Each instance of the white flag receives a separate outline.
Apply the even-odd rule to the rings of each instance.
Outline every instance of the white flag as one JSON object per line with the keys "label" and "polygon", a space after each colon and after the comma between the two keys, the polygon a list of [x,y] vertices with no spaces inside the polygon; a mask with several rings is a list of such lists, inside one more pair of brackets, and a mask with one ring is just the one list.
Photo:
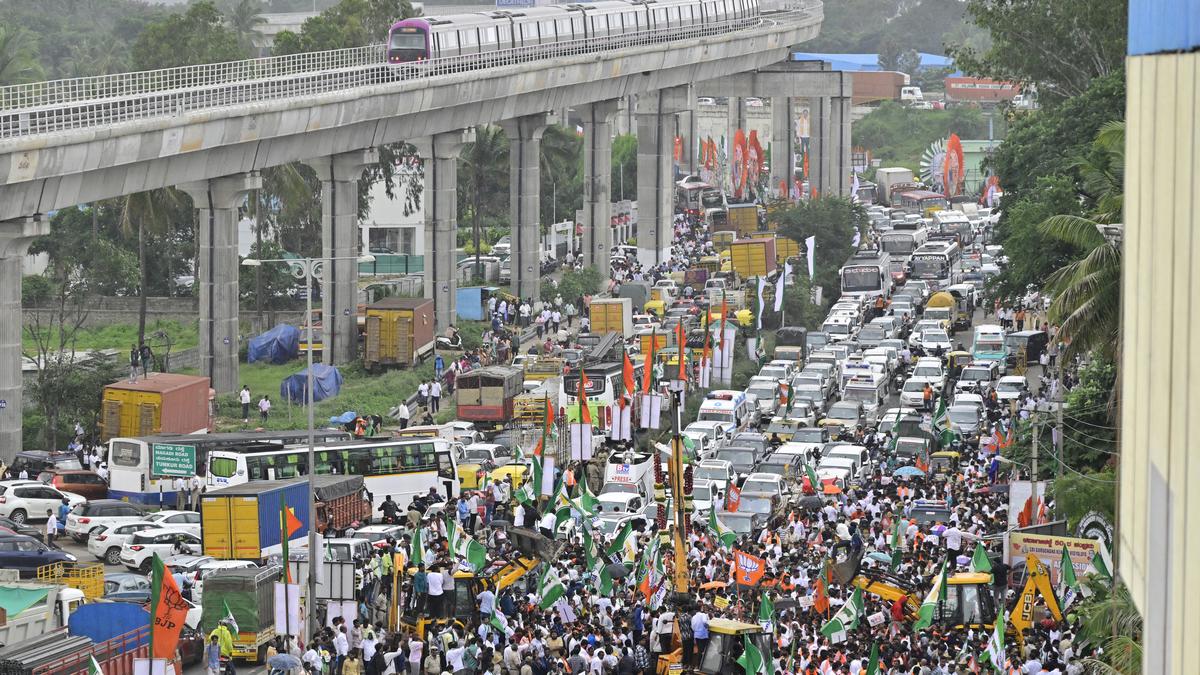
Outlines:
{"label": "white flag", "polygon": [[757,285],[757,291],[758,307],[756,315],[756,330],[762,330],[762,317],[765,307],[765,303],[763,295],[766,284],[765,279],[759,275]]}
{"label": "white flag", "polygon": [[591,459],[593,452],[593,443],[592,428],[590,424],[574,423],[570,425],[571,459],[579,461],[587,461]]}
{"label": "white flag", "polygon": [[792,268],[790,264],[785,261],[784,268],[780,273],[776,283],[776,287],[774,305],[774,311],[779,313],[782,309],[786,277],[790,276],[792,272]]}
{"label": "white flag", "polygon": [[815,235],[808,237],[805,241],[809,276],[811,281],[814,275],[814,262],[815,248],[816,244]]}
{"label": "white flag", "polygon": [[860,201],[858,194],[860,187],[859,177],[857,172],[853,173],[853,178],[851,188],[851,198],[852,202],[857,203]]}

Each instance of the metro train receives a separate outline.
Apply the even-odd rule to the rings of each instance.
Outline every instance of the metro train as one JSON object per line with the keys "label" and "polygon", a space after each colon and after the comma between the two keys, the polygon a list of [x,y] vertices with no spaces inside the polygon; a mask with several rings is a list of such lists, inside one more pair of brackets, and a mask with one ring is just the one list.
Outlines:
{"label": "metro train", "polygon": [[396,22],[389,31],[386,56],[388,65],[411,67],[425,61],[438,58],[481,56],[514,48],[552,45],[578,40],[587,40],[587,51],[603,48],[606,40],[637,32],[665,30],[668,34],[676,29],[682,32],[705,26],[758,17],[760,11],[759,0],[604,0],[587,4],[573,4],[407,19]]}

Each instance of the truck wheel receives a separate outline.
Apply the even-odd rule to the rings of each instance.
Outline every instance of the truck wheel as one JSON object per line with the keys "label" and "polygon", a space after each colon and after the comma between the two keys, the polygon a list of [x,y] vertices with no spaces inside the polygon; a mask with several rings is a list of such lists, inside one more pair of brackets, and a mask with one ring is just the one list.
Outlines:
{"label": "truck wheel", "polygon": [[111,547],[104,553],[104,563],[111,565],[120,565],[120,548],[115,547]]}
{"label": "truck wheel", "polygon": [[25,524],[27,518],[27,514],[25,510],[21,509],[18,509],[13,511],[10,515],[10,519],[15,523],[20,524]]}

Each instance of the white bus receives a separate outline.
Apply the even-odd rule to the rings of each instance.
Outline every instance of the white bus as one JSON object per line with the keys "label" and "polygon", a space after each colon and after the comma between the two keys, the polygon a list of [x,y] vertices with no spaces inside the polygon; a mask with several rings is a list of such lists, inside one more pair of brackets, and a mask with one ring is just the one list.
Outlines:
{"label": "white bus", "polygon": [[[118,437],[110,439],[108,445],[109,497],[139,504],[175,508],[176,494],[172,486],[173,476],[161,476],[152,472],[155,445],[180,446],[188,447],[195,458],[196,476],[206,476],[206,463],[211,452],[220,449],[234,451],[249,451],[273,448],[307,441],[307,431],[298,431],[218,433],[208,434],[167,434],[143,437]],[[316,442],[321,443],[352,438],[345,431],[317,430],[314,435]]]}
{"label": "white bus", "polygon": [[[455,443],[441,438],[418,438],[412,439],[379,438],[325,443],[315,448],[316,472],[322,474],[361,475],[377,509],[389,495],[403,508],[414,497],[428,494],[431,487],[448,500],[456,498],[459,494]],[[216,488],[242,484],[252,480],[273,480],[308,475],[308,448],[304,445],[246,452],[215,450],[209,454],[208,481]]]}
{"label": "white bus", "polygon": [[914,252],[927,241],[928,232],[924,227],[913,230],[893,230],[879,235],[881,250],[890,256],[891,277],[894,283],[905,279],[907,266]]}
{"label": "white bus", "polygon": [[892,288],[892,275],[889,253],[871,250],[860,250],[852,256],[840,270],[841,288],[842,296],[875,298],[873,297],[890,297]]}
{"label": "white bus", "polygon": [[[588,379],[587,396],[594,426],[604,429],[608,428],[613,414],[612,408],[617,402],[618,394],[623,388],[623,364],[618,362],[605,362],[587,366],[585,370]],[[566,411],[566,417],[569,422],[577,422],[580,418],[579,392],[580,378],[580,370],[576,369],[563,376],[557,399],[558,409]],[[642,381],[643,363],[634,363],[635,383],[638,387]]]}
{"label": "white bus", "polygon": [[941,239],[928,242],[915,251],[910,262],[910,278],[925,281],[935,289],[942,289],[954,284],[961,273],[961,250],[958,244],[952,240]]}

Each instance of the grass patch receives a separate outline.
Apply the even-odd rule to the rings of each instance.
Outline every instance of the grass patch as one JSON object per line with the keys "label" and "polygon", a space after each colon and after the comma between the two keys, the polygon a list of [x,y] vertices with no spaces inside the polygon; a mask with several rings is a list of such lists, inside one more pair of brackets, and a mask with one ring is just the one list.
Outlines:
{"label": "grass patch", "polygon": [[[79,351],[109,349],[127,352],[130,345],[137,342],[137,324],[113,324],[88,328],[83,328],[75,333],[75,349]],[[147,340],[153,346],[159,345],[160,340],[153,338],[151,334],[161,330],[169,336],[173,343],[171,349],[172,353],[198,346],[198,321],[186,324],[172,320],[147,321],[146,330]],[[36,351],[37,345],[28,325],[22,333],[22,346],[25,351]],[[46,328],[41,333],[51,337],[51,344],[58,344],[58,328]]]}
{"label": "grass patch", "polygon": [[[338,368],[343,376],[343,386],[337,396],[315,404],[315,421],[318,427],[326,426],[330,417],[349,411],[365,414],[386,415],[389,409],[413,394],[422,380],[430,379],[433,374],[432,362],[428,361],[413,369],[389,371],[380,375],[369,375],[357,363]],[[257,402],[265,392],[270,396],[273,406],[265,430],[283,430],[303,428],[307,422],[303,405],[291,404],[290,416],[288,404],[279,396],[280,384],[285,377],[305,370],[304,360],[296,360],[282,365],[240,364],[238,389],[244,384],[250,387],[253,400],[252,416],[249,424],[242,424],[240,404],[236,394],[219,395],[217,401],[217,426],[219,431],[234,431],[258,427]],[[439,418],[448,413],[453,419],[453,405],[448,403]]]}

